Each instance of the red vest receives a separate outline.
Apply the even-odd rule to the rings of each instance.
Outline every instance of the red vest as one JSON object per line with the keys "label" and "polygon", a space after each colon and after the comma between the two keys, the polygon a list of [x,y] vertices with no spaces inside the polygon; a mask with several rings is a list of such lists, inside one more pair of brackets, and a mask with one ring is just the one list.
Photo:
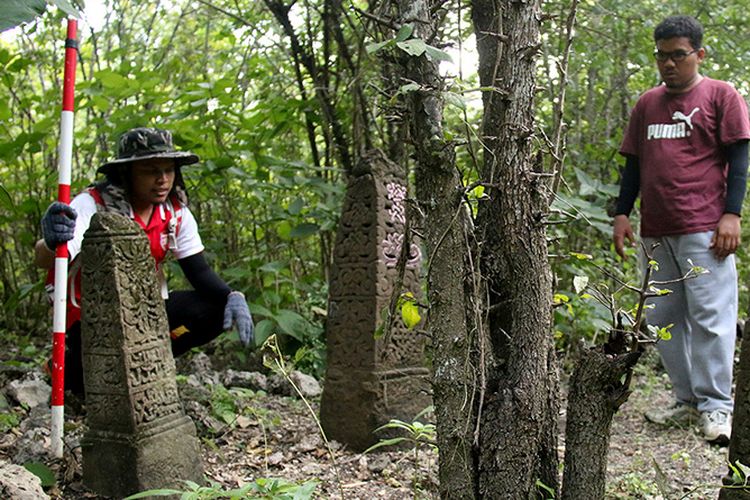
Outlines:
{"label": "red vest", "polygon": [[[182,211],[180,203],[172,196],[167,202],[155,205],[150,219],[147,224],[136,214],[133,219],[143,228],[149,241],[151,254],[155,262],[157,273],[161,273],[160,268],[171,246],[175,246],[182,217]],[[70,263],[69,278],[69,287],[67,298],[66,329],[70,328],[73,324],[81,319],[81,268],[78,256]],[[98,211],[107,211],[111,209],[106,205],[99,191],[92,187],[85,190],[94,198]],[[54,282],[54,268],[47,275],[48,292]]]}

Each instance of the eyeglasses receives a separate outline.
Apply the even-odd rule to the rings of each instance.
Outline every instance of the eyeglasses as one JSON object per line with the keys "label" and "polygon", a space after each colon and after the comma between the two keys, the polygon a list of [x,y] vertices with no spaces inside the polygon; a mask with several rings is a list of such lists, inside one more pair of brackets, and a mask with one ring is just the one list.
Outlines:
{"label": "eyeglasses", "polygon": [[654,57],[657,61],[661,62],[665,62],[669,59],[677,63],[683,61],[690,55],[698,51],[700,49],[696,49],[689,52],[687,52],[680,50],[672,52],[654,51]]}

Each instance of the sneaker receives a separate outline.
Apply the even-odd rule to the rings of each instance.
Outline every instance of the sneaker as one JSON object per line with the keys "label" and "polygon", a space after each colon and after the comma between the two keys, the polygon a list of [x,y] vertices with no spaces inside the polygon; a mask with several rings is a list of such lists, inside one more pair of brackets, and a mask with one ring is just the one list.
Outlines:
{"label": "sneaker", "polygon": [[669,425],[688,426],[698,421],[699,414],[696,408],[687,404],[678,402],[674,402],[673,404],[666,408],[653,409],[645,412],[644,416],[650,422],[662,425]]}
{"label": "sneaker", "polygon": [[701,415],[701,423],[704,439],[711,443],[724,446],[728,445],[731,437],[732,417],[731,413],[720,409],[703,412]]}

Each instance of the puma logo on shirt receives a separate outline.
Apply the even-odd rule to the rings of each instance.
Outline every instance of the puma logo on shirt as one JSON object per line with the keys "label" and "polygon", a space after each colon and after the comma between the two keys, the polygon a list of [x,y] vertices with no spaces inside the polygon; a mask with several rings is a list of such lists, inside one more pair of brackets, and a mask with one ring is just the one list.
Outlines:
{"label": "puma logo on shirt", "polygon": [[692,122],[692,117],[695,113],[699,111],[699,107],[696,107],[687,115],[680,111],[675,111],[672,116],[672,119],[676,121],[680,120],[685,122],[692,131],[693,127]]}
{"label": "puma logo on shirt", "polygon": [[688,137],[693,128],[692,119],[694,114],[700,110],[697,106],[687,115],[680,111],[675,111],[671,118],[678,123],[660,123],[648,125],[647,132],[647,140],[662,139],[678,139]]}

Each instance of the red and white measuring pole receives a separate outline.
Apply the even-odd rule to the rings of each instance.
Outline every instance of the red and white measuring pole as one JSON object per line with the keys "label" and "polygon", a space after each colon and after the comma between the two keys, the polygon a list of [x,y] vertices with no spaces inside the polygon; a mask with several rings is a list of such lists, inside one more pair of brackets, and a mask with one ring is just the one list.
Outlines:
{"label": "red and white measuring pole", "polygon": [[[51,447],[53,456],[60,459],[63,455],[64,391],[64,375],[68,258],[67,242],[57,245],[55,256],[53,310],[52,391],[51,400]],[[70,194],[74,117],[74,94],[78,45],[77,38],[77,20],[68,18],[65,48],[65,59],[60,139],[58,155],[58,201],[70,204]]]}

